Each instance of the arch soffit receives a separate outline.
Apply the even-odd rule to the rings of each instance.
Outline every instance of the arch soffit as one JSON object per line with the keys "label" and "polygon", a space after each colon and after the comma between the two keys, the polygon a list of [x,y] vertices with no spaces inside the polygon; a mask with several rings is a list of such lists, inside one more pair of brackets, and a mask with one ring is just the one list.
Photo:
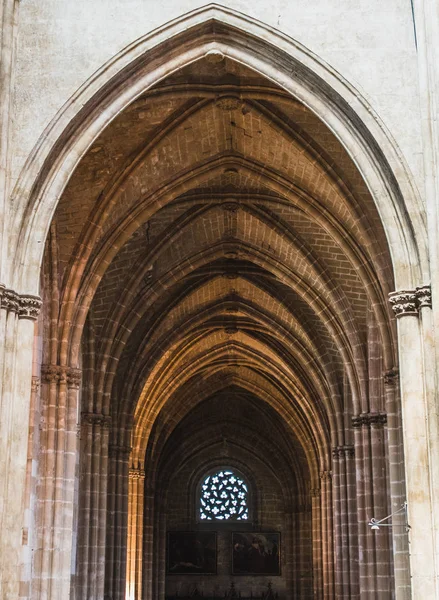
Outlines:
{"label": "arch soffit", "polygon": [[[317,446],[322,449],[326,446],[325,440],[326,436],[322,428],[321,420],[316,412],[316,407],[305,390],[301,389],[300,385],[277,367],[273,367],[278,387],[282,385],[282,389],[274,393],[264,380],[264,376],[258,379],[258,385],[253,385],[248,378],[234,377],[241,387],[261,398],[275,409],[302,440],[302,445],[306,447],[306,439],[319,440]],[[220,359],[224,356],[230,356],[230,344],[224,345],[210,351],[208,356],[201,357],[193,364],[188,367],[181,373],[176,373],[174,377],[156,397],[148,394],[148,403],[140,401],[135,417],[134,446],[140,459],[145,453],[153,422],[166,404],[170,406],[175,405],[175,400],[169,401],[189,377],[199,372],[205,364],[209,364],[209,369],[213,376],[218,371],[213,368],[212,361],[215,357]],[[256,369],[262,375],[267,362],[262,356],[258,357],[254,353],[234,341],[233,345],[235,352],[240,355],[240,362],[241,368]],[[196,395],[192,393],[187,396],[193,403]],[[212,391],[216,385],[209,383],[208,389]],[[314,414],[315,418],[310,420],[304,416]],[[288,399],[295,398],[294,406]],[[218,382],[219,390],[222,386],[222,382]],[[197,396],[198,400],[202,398],[202,394]],[[312,431],[311,439],[309,435]]]}
{"label": "arch soffit", "polygon": [[[422,204],[397,145],[371,108],[356,90],[336,72],[301,45],[275,30],[244,15],[214,4],[210,4],[185,15],[135,42],[111,60],[82,87],[59,112],[45,131],[22,171],[13,195],[27,199],[24,213],[18,213],[12,225],[16,242],[9,281],[14,289],[30,293],[38,293],[38,276],[46,235],[59,198],[72,172],[93,141],[111,120],[143,92],[165,77],[211,52],[220,52],[256,71],[291,94],[313,111],[340,140],[357,166],[373,196],[389,242],[397,287],[413,287],[429,279],[425,224]],[[229,33],[226,44],[221,38],[221,31]]]}
{"label": "arch soffit", "polygon": [[[290,415],[288,424],[283,420],[284,428],[281,429],[282,433],[283,444],[289,448],[288,452],[292,454],[293,463],[298,465],[298,455],[302,456],[306,460],[307,468],[313,473],[318,473],[322,466],[329,464],[330,443],[327,433],[317,417],[311,421],[310,428],[301,422],[301,415],[291,416],[294,411],[290,407],[285,414]],[[154,464],[149,461],[155,456],[155,461],[162,457],[162,450],[172,436],[174,430],[181,426],[174,420],[175,426],[168,431],[158,428],[155,424],[147,441],[140,429],[136,428],[136,442],[133,455],[136,460],[142,461],[144,456],[149,465]],[[257,397],[267,406],[277,411],[277,403],[273,400],[273,396],[267,386],[260,387],[256,384],[252,384],[237,375],[229,380],[230,385]],[[209,391],[204,388],[200,390],[200,396],[195,405],[190,407],[181,420],[187,418],[191,411],[196,409],[206,400],[217,395],[225,394],[227,388],[217,385]],[[186,393],[181,398],[181,404],[190,398],[190,394]],[[308,437],[311,431],[312,436]]]}
{"label": "arch soffit", "polygon": [[[268,319],[269,325],[264,344],[273,349],[274,342],[280,340],[281,344],[287,345],[292,355],[289,361],[279,353],[279,363],[285,362],[285,368],[290,370],[292,374],[299,371],[302,377],[296,377],[297,381],[308,381],[308,385],[315,389],[315,395],[316,399],[320,398],[325,406],[327,414],[339,414],[342,409],[336,382],[333,378],[324,361],[315,360],[319,353],[312,343],[306,344],[309,340],[291,336],[287,328],[277,327],[276,341],[269,331],[272,327],[276,327],[275,323],[270,324],[272,320],[269,316],[265,316],[264,322]],[[131,398],[136,397],[136,390],[131,387],[132,377],[137,372],[144,372],[143,364],[145,351],[143,347],[141,352],[136,353],[138,358],[131,367],[128,375],[124,375],[123,379],[127,382],[122,393],[122,398]],[[188,334],[179,343],[180,347],[195,343],[200,346],[199,356],[203,355],[203,342],[199,339],[195,339]],[[191,328],[199,330],[203,328],[203,322],[206,318],[205,311],[210,315],[209,309],[204,309],[197,317],[197,323]],[[248,313],[254,319],[260,318],[258,310],[244,307],[243,311]],[[140,381],[136,380],[134,385],[143,387],[147,385],[143,376]],[[180,332],[174,327],[174,335],[180,338]],[[213,310],[218,311],[222,306],[216,304]],[[166,363],[159,369],[166,372]],[[266,328],[266,323],[261,324]],[[131,411],[126,409],[122,412]]]}

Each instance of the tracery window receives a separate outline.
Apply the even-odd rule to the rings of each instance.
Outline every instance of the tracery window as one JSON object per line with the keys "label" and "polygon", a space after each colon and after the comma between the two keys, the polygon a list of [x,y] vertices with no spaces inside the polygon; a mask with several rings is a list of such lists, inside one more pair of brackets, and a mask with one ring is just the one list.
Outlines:
{"label": "tracery window", "polygon": [[248,486],[241,476],[230,469],[222,469],[205,477],[200,486],[199,507],[199,516],[201,520],[232,520],[249,520],[249,506],[248,499],[249,493]]}

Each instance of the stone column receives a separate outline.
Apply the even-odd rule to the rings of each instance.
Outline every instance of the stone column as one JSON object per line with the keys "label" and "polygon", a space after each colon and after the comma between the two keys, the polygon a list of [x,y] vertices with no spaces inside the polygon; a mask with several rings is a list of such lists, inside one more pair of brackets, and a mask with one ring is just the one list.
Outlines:
{"label": "stone column", "polygon": [[112,600],[125,600],[126,586],[127,562],[128,516],[129,470],[129,461],[132,447],[116,444],[109,444],[109,479],[108,484],[109,496],[107,530],[107,545],[105,581],[105,593]]}
{"label": "stone column", "polygon": [[[402,427],[399,392],[399,373],[395,368],[384,373],[384,389],[386,400],[388,448],[390,501],[390,512],[397,512],[406,500],[402,435]],[[405,527],[405,514],[399,513],[392,518],[393,525],[392,530],[394,575],[395,587],[395,600],[407,600],[411,599],[409,554],[408,545],[408,537]]]}
{"label": "stone column", "polygon": [[322,492],[321,499],[323,542],[323,578],[324,600],[333,600],[334,596],[334,555],[333,532],[333,513],[332,490],[332,473],[329,471],[323,471],[320,476],[321,478],[321,488]]}
{"label": "stone column", "polygon": [[143,563],[142,559],[143,549],[143,525],[144,503],[144,494],[145,472],[143,469],[129,469],[129,502],[128,533],[127,580],[126,597],[130,600],[141,600],[142,596],[142,569]]}
{"label": "stone column", "polygon": [[408,508],[408,517],[411,527],[409,535],[412,598],[438,598],[438,574],[435,541],[435,519],[434,512],[436,491],[434,477],[438,457],[432,451],[430,443],[430,427],[435,425],[437,415],[428,398],[434,394],[427,386],[432,384],[426,369],[429,359],[426,355],[431,349],[425,337],[426,333],[421,326],[419,318],[419,310],[422,305],[422,311],[430,310],[431,303],[425,286],[417,290],[394,292],[389,296],[392,307],[397,317],[401,396],[404,448],[404,455]]}
{"label": "stone column", "polygon": [[342,531],[342,523],[344,516],[342,512],[340,482],[340,455],[338,447],[332,449],[332,473],[333,495],[334,529],[334,546],[335,568],[335,599],[343,599],[343,578],[346,574],[346,562],[347,558],[346,548],[343,548]]}
{"label": "stone column", "polygon": [[370,541],[368,537],[367,522],[374,515],[368,512],[370,509],[370,501],[368,500],[370,483],[370,477],[367,472],[364,459],[365,454],[371,451],[367,443],[365,448],[363,436],[363,417],[359,415],[352,418],[352,425],[354,429],[355,451],[356,484],[357,490],[357,515],[358,547],[360,559],[359,564],[359,585],[361,598],[373,598],[369,595],[370,585],[374,590],[375,579],[371,577],[369,563],[370,558],[368,548]]}
{"label": "stone column", "polygon": [[313,550],[313,578],[314,598],[317,600],[323,600],[323,589],[322,566],[322,534],[321,511],[321,494],[319,488],[311,489],[312,515],[312,528]]}
{"label": "stone column", "polygon": [[[370,433],[372,457],[373,501],[373,516],[378,519],[386,517],[389,513],[386,459],[385,444],[384,439],[387,435],[384,429],[387,422],[387,415],[377,413],[373,413],[368,416],[368,424],[370,428]],[[374,538],[377,585],[376,586],[376,596],[377,600],[387,600],[391,594],[393,586],[393,572],[391,572],[391,553],[390,532],[388,528],[383,528],[377,532],[368,531],[370,536]]]}
{"label": "stone column", "polygon": [[32,376],[30,408],[29,413],[29,430],[26,475],[26,481],[24,507],[23,544],[23,568],[20,583],[20,597],[32,597],[31,581],[32,571],[32,554],[34,542],[33,538],[34,528],[35,499],[36,479],[35,475],[36,471],[35,466],[37,463],[38,446],[39,442],[38,425],[40,378],[36,376]]}
{"label": "stone column", "polygon": [[22,567],[22,543],[26,541],[26,533],[24,529],[24,507],[27,455],[27,445],[29,429],[29,410],[31,393],[33,342],[35,325],[41,306],[41,299],[30,296],[21,296],[0,286],[0,478],[0,598],[17,598],[19,594],[20,571]]}
{"label": "stone column", "polygon": [[84,600],[91,598],[102,598],[104,593],[105,571],[107,495],[108,461],[108,441],[111,418],[107,415],[92,413],[83,413],[81,419],[81,462],[78,533],[77,567],[78,579],[76,598]]}
{"label": "stone column", "polygon": [[153,487],[147,478],[144,490],[144,511],[143,534],[143,555],[142,559],[143,563],[142,571],[143,569],[142,590],[144,600],[153,600],[152,590],[153,581],[152,576],[154,560],[153,547],[155,513],[155,495]]}
{"label": "stone column", "polygon": [[355,475],[353,466],[354,450],[353,446],[339,446],[334,448],[332,452],[333,460],[333,487],[334,509],[334,534],[335,556],[335,598],[357,598],[359,593],[358,578],[358,546],[356,538],[356,507],[352,501],[355,496]]}
{"label": "stone column", "polygon": [[355,472],[355,451],[354,446],[348,445],[343,447],[345,459],[346,475],[347,514],[347,523],[349,535],[349,556],[350,600],[355,600],[360,597],[359,576],[359,559],[358,536],[357,505],[357,490]]}
{"label": "stone column", "polygon": [[388,513],[386,471],[385,466],[386,456],[383,438],[383,427],[387,421],[385,413],[363,413],[351,419],[355,434],[355,454],[357,458],[357,474],[358,500],[357,504],[360,551],[360,598],[388,599],[392,585],[390,571],[390,550],[389,535],[386,529],[381,530],[382,535],[377,537],[367,525],[372,517],[380,519],[386,517]]}
{"label": "stone column", "polygon": [[42,366],[41,374],[42,386],[42,414],[39,476],[37,492],[38,502],[36,523],[37,545],[34,555],[34,574],[40,599],[63,600],[70,598],[72,553],[74,540],[73,524],[76,470],[78,395],[81,371],[75,368],[51,364]]}

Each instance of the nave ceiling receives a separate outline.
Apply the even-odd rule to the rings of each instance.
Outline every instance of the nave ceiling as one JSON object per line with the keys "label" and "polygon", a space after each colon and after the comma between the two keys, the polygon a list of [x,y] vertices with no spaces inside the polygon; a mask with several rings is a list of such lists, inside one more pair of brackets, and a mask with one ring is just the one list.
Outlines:
{"label": "nave ceiling", "polygon": [[[115,436],[133,445],[132,464],[143,467],[149,443],[155,464],[177,425],[201,403],[218,394],[230,405],[244,394],[250,403],[264,402],[282,418],[297,457],[297,468],[310,486],[328,465],[331,447],[351,443],[345,431],[353,414],[383,409],[369,404],[381,396],[367,381],[371,361],[379,361],[383,369],[394,367],[393,327],[386,298],[392,287],[391,260],[376,207],[356,167],[334,135],[305,107],[276,85],[228,58],[214,54],[191,64],[146,92],[117,117],[94,142],[72,175],[57,208],[46,248],[44,294],[51,297],[44,310],[54,332],[45,348],[47,363],[53,351],[72,364],[82,360],[84,385],[81,411],[111,414]],[[368,342],[381,340],[382,356],[369,356]]]}

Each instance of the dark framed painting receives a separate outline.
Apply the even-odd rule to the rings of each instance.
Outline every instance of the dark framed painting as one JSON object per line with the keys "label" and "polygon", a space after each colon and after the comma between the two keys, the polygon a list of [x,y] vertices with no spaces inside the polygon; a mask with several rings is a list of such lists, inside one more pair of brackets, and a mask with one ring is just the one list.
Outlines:
{"label": "dark framed painting", "polygon": [[169,575],[198,574],[207,575],[212,574],[216,574],[217,568],[217,539],[216,532],[206,531],[192,532],[178,531],[170,531],[167,537],[167,572]]}
{"label": "dark framed painting", "polygon": [[281,560],[280,547],[281,541],[279,532],[268,533],[232,532],[232,575],[268,575],[275,576],[281,574]]}

